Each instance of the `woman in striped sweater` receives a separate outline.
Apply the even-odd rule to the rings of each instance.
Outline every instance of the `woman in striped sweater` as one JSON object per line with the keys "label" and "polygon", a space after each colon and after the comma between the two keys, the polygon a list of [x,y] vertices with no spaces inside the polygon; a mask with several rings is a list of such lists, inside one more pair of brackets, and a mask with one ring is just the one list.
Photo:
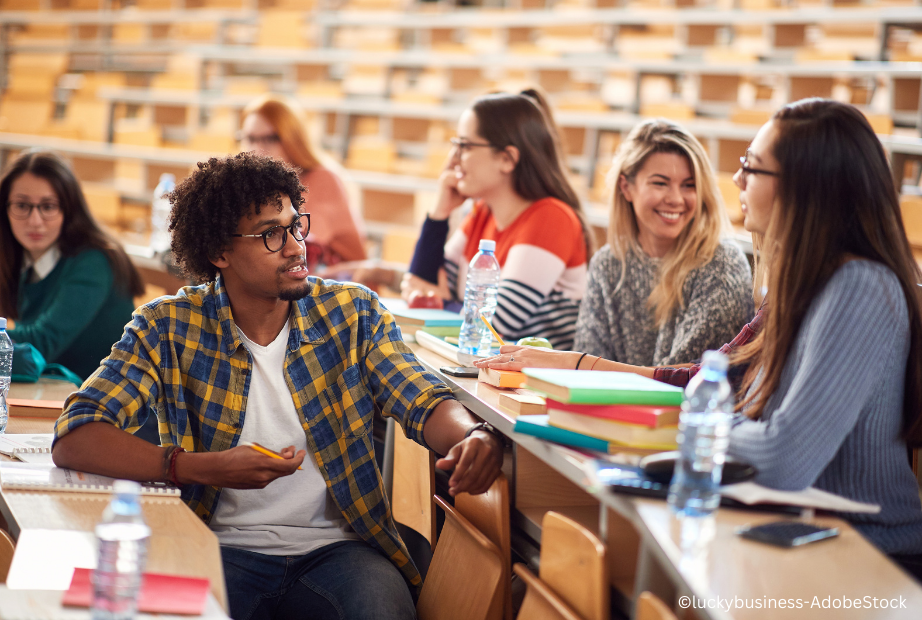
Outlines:
{"label": "woman in striped sweater", "polygon": [[[502,269],[494,327],[505,337],[513,340],[526,336],[547,337],[557,348],[572,346],[580,301],[583,297],[590,240],[576,194],[567,181],[560,162],[556,133],[542,97],[533,90],[524,94],[497,94],[479,98],[460,118],[452,154],[440,178],[440,193],[437,203],[424,224],[409,271],[403,280],[402,291],[406,298],[415,290],[434,291],[447,301],[463,301],[468,264],[476,252],[481,239],[496,240],[496,255]],[[470,197],[476,202],[458,230],[448,239],[448,216]]]}

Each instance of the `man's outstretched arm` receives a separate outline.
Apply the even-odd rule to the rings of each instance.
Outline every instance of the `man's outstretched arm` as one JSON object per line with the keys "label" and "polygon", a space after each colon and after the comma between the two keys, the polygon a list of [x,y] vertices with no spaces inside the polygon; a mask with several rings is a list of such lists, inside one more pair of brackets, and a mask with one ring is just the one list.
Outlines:
{"label": "man's outstretched arm", "polygon": [[448,470],[454,469],[449,482],[449,491],[452,496],[465,492],[476,494],[486,492],[499,473],[503,459],[503,447],[501,439],[492,433],[481,430],[475,431],[465,439],[464,434],[477,422],[459,402],[453,399],[448,399],[440,402],[432,411],[426,419],[423,431],[425,441],[434,451],[445,456],[437,461],[436,465],[439,469]]}
{"label": "man's outstretched arm", "polygon": [[[107,422],[91,422],[78,427],[56,441],[52,453],[55,464],[62,467],[119,478],[146,481],[164,480],[168,475],[169,463],[164,460],[166,449],[149,443]],[[185,452],[177,455],[175,465],[176,479],[182,484],[201,484],[240,489],[263,488],[277,478],[292,474],[302,463],[306,454],[303,450],[295,454],[293,445],[280,451],[284,459],[270,458],[243,445],[228,450],[216,452]]]}

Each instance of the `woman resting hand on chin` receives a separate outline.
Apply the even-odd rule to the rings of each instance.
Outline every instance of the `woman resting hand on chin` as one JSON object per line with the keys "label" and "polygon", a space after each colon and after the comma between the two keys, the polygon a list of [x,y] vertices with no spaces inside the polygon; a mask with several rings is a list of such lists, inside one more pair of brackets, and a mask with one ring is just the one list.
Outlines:
{"label": "woman resting hand on chin", "polygon": [[[477,251],[480,239],[494,240],[501,274],[493,326],[503,337],[516,340],[524,336],[544,336],[556,346],[568,348],[573,345],[575,319],[584,290],[590,237],[582,218],[581,206],[560,165],[556,134],[544,99],[534,90],[522,95],[499,94],[481,97],[459,118],[457,138],[452,140],[453,149],[440,178],[440,195],[424,224],[409,271],[402,282],[402,294],[406,298],[415,291],[434,292],[448,302],[463,300],[468,264]],[[448,217],[470,197],[476,202],[458,230],[448,239]]]}

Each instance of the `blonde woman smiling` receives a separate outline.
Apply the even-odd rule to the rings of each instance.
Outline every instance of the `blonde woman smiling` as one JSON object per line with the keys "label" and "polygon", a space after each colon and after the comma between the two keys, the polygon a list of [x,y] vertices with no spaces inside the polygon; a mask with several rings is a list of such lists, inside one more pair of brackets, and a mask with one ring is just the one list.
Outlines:
{"label": "blonde woman smiling", "polygon": [[614,192],[607,245],[594,255],[589,268],[586,294],[581,303],[576,329],[575,351],[555,352],[503,347],[503,355],[477,364],[514,370],[526,366],[610,369],[621,369],[605,360],[637,366],[660,366],[691,362],[708,349],[715,349],[732,339],[752,316],[751,273],[746,257],[736,245],[724,237],[730,226],[712,170],[701,144],[683,128],[662,118],[643,122],[629,133],[615,156],[612,172]]}

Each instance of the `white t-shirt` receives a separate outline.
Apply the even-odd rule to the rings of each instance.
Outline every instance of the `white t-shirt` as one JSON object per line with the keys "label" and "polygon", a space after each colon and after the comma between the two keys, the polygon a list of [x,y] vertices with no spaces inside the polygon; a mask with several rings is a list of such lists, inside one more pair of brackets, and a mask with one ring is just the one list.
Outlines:
{"label": "white t-shirt", "polygon": [[306,433],[285,380],[284,369],[290,325],[287,321],[278,336],[267,346],[261,346],[248,339],[238,327],[238,333],[254,361],[243,426],[239,442],[255,442],[276,451],[293,444],[296,450],[309,450],[301,471],[275,480],[263,489],[251,490],[223,489],[210,526],[218,537],[220,544],[270,555],[303,555],[325,545],[344,540],[358,540],[332,499],[314,458],[307,446]]}

